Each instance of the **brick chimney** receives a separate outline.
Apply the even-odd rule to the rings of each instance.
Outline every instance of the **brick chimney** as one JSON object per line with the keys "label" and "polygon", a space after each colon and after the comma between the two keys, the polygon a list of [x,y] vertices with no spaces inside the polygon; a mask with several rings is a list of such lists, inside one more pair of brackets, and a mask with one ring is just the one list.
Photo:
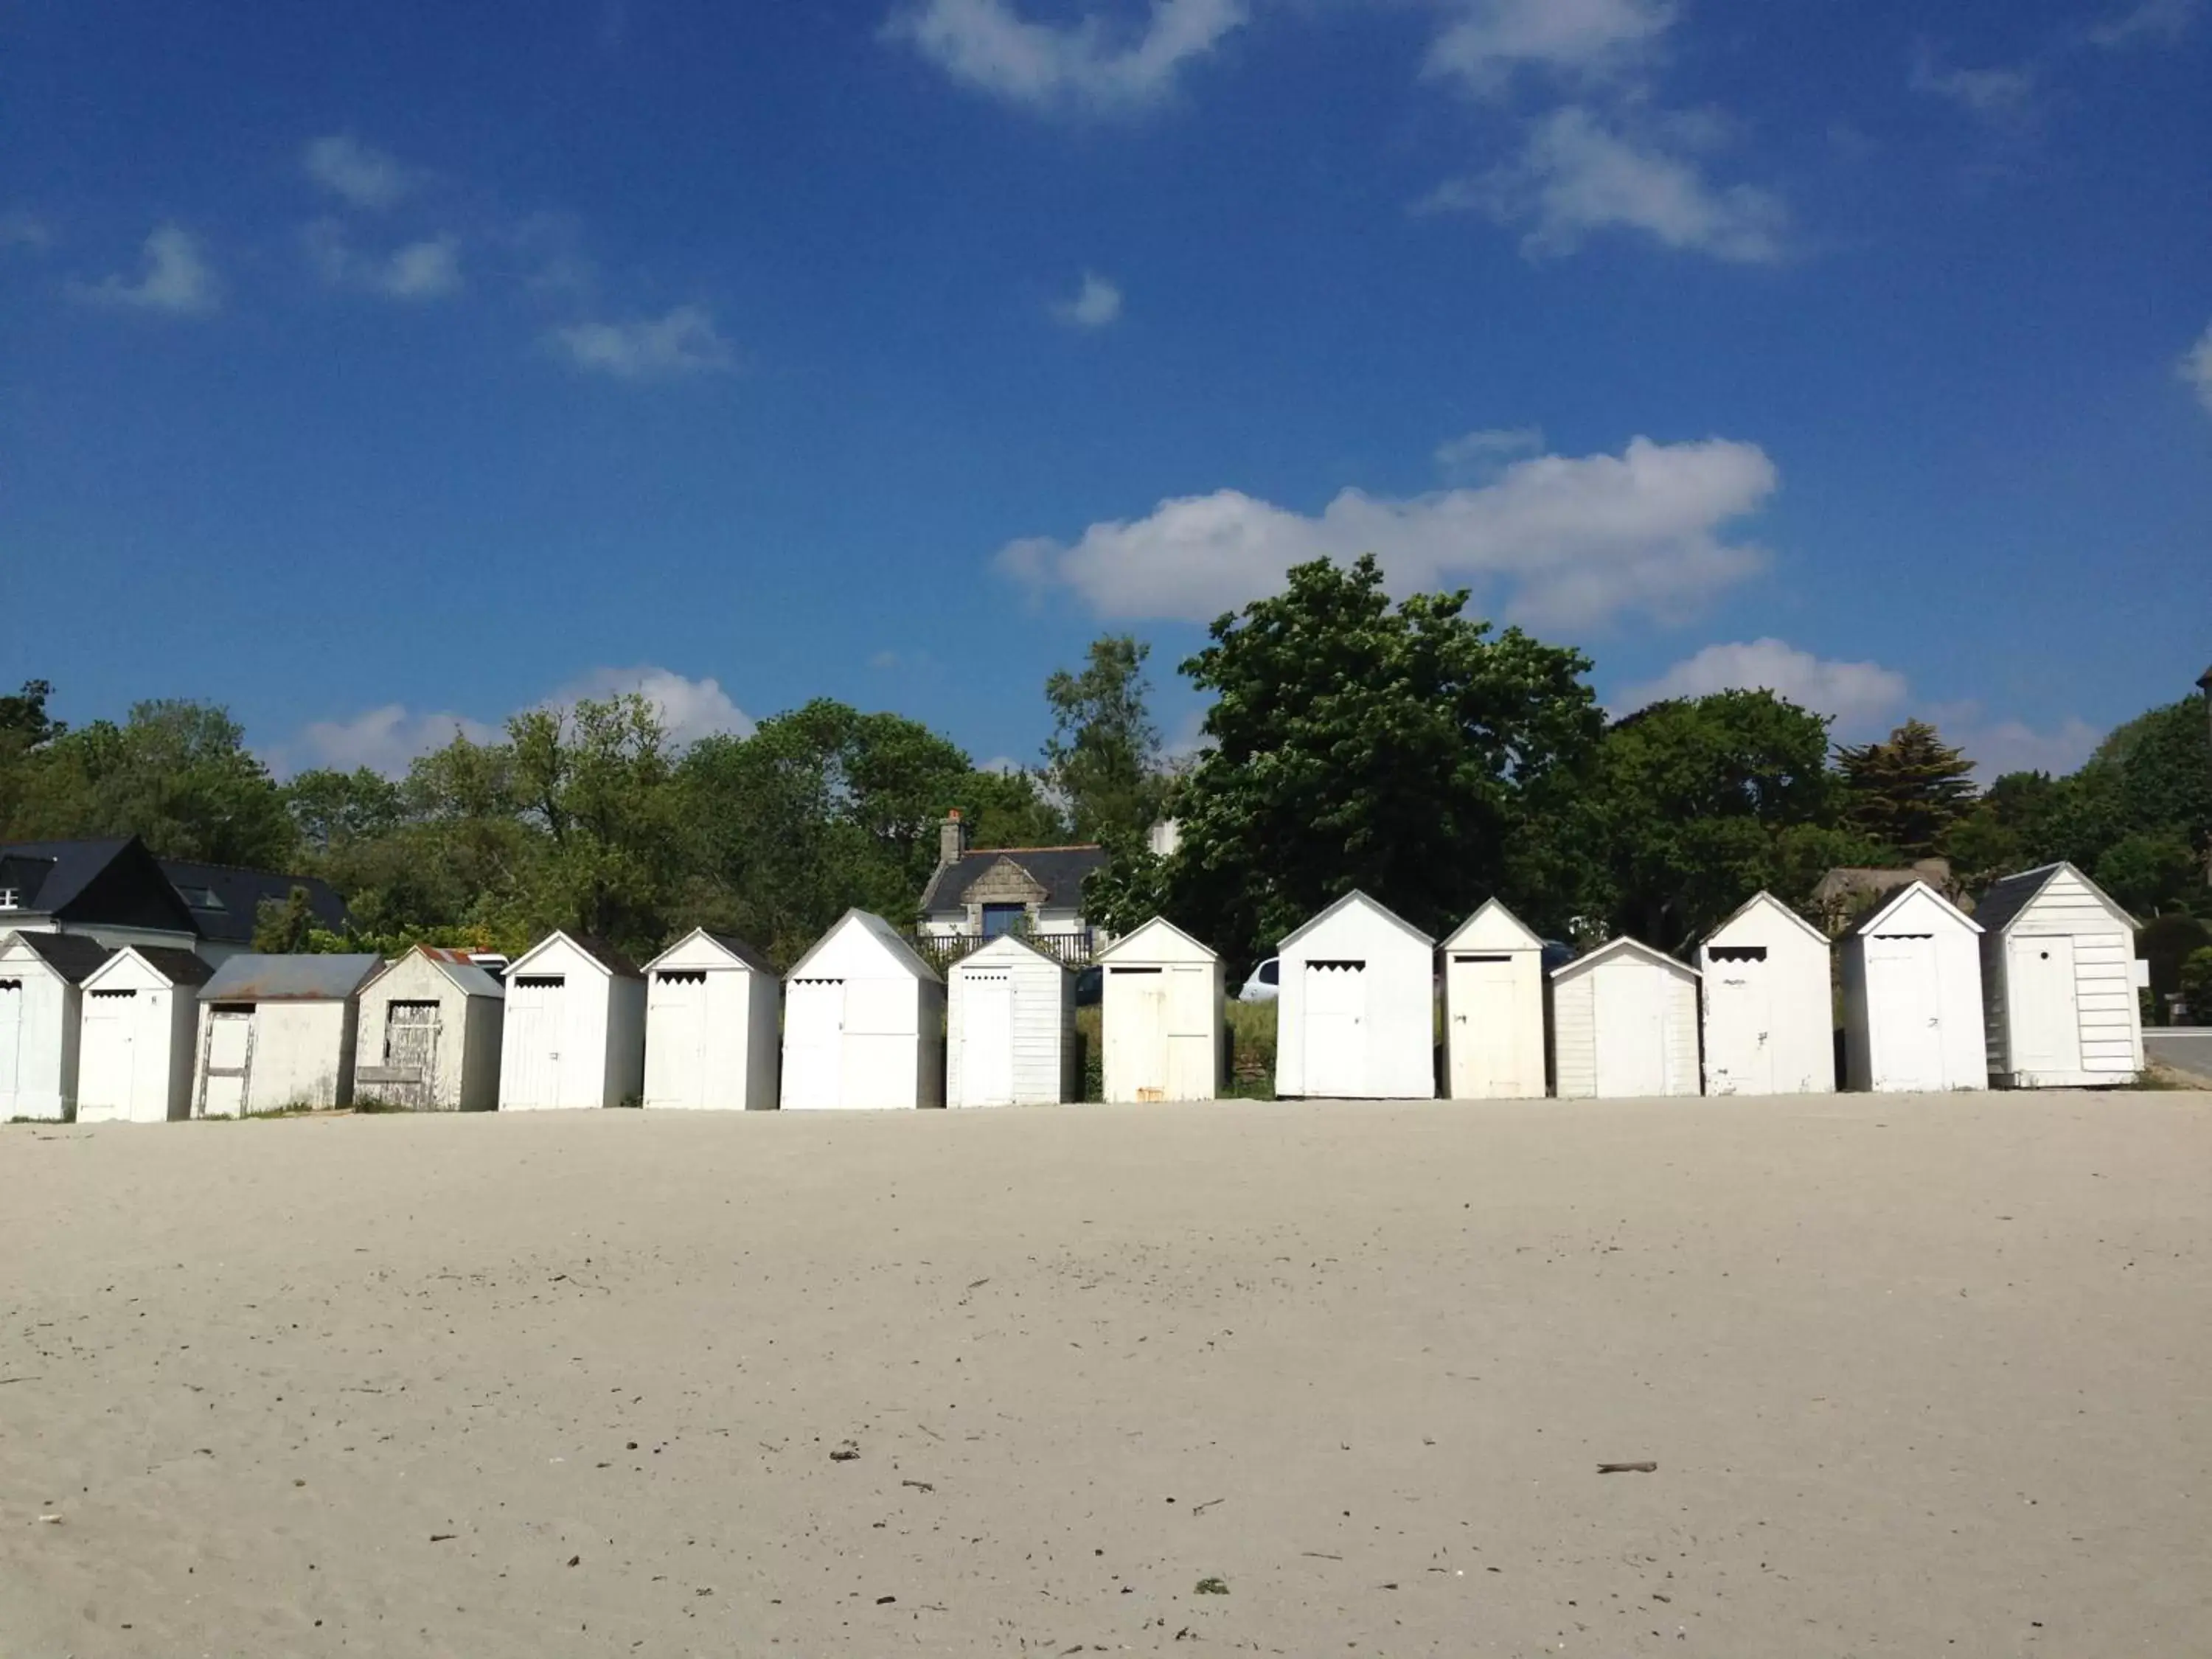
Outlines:
{"label": "brick chimney", "polygon": [[940,825],[940,842],[939,855],[940,866],[950,865],[963,856],[967,849],[967,829],[959,809],[951,809]]}

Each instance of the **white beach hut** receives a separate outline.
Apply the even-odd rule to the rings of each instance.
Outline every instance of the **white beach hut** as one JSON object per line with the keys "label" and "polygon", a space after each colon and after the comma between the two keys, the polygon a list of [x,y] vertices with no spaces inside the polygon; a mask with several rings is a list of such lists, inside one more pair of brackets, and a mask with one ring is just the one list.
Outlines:
{"label": "white beach hut", "polygon": [[1286,936],[1279,947],[1280,970],[1276,1091],[1285,1097],[1433,1098],[1435,1094],[1433,940],[1363,893],[1354,890]]}
{"label": "white beach hut", "polygon": [[645,1106],[651,1109],[772,1110],[777,1104],[781,980],[771,963],[744,939],[698,928],[679,939],[647,965]]}
{"label": "white beach hut", "polygon": [[856,909],[847,912],[787,975],[781,1103],[784,1109],[936,1108],[944,1105],[945,985],[939,977],[884,918]]}
{"label": "white beach hut", "polygon": [[1080,1090],[1073,975],[1059,960],[1010,933],[954,963],[947,974],[945,1104],[953,1108],[1059,1103],[1074,1099]]}
{"label": "white beach hut", "polygon": [[623,953],[600,941],[556,931],[512,962],[506,978],[498,1101],[500,1111],[617,1107],[640,1099],[643,1088],[646,987],[638,969]]}
{"label": "white beach hut", "polygon": [[1536,1098],[1547,1093],[1542,941],[1495,897],[1480,906],[1443,945],[1448,1096],[1462,1100]]}
{"label": "white beach hut", "polygon": [[1109,1102],[1144,1103],[1213,1100],[1218,1093],[1224,1048],[1224,972],[1219,956],[1164,919],[1156,916],[1100,952],[1103,1098]]}
{"label": "white beach hut", "polygon": [[1674,957],[1631,938],[1623,936],[1553,971],[1551,989],[1556,1092],[1560,1098],[1626,1098],[1695,1096],[1699,1092],[1698,971]]}
{"label": "white beach hut", "polygon": [[1881,1091],[1942,1091],[1985,1088],[1988,1083],[1978,924],[1923,882],[1910,884],[1844,939],[1839,952],[1844,1005],[1846,1072],[1850,1088]]}
{"label": "white beach hut", "polygon": [[2135,959],[2135,921],[2071,864],[2062,861],[2002,878],[1978,902],[1974,918],[1982,928],[1980,959],[1986,1010],[1986,1056],[1990,1081],[1998,1087],[2092,1087],[2133,1082],[2144,1065],[2138,988],[2147,982],[2147,966]]}
{"label": "white beach hut", "polygon": [[352,1104],[359,992],[384,963],[376,954],[246,954],[228,957],[200,989],[201,1020],[192,1115],[200,1117],[236,1117],[298,1106],[328,1109]]}
{"label": "white beach hut", "polygon": [[198,994],[215,969],[195,951],[174,947],[134,945],[118,949],[82,981],[76,1116],[78,1123],[111,1121],[150,1123],[183,1120],[191,1114],[200,1009]]}
{"label": "white beach hut", "polygon": [[1703,999],[1705,1085],[1707,1095],[1829,1093],[1835,1090],[1834,1034],[1830,944],[1827,936],[1772,895],[1761,890],[1714,929],[1700,945]]}
{"label": "white beach hut", "polygon": [[74,1116],[78,1090],[82,981],[112,954],[110,947],[86,936],[32,930],[0,935],[0,1122],[19,1120],[59,1121]]}
{"label": "white beach hut", "polygon": [[355,1075],[356,1097],[418,1110],[489,1110],[496,1108],[504,1010],[504,987],[464,951],[419,945],[389,962],[363,986],[357,1025]]}

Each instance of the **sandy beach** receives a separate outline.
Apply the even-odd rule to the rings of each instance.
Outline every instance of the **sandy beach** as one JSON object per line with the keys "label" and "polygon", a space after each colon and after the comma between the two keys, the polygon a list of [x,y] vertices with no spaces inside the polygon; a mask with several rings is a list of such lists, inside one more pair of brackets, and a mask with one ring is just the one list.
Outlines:
{"label": "sandy beach", "polygon": [[2212,1618],[2212,1096],[2136,1093],[1512,1105],[1255,1104],[904,1115],[594,1113],[0,1129],[0,1646],[7,1659],[102,1656],[975,1654],[2177,1655],[2204,1649]]}

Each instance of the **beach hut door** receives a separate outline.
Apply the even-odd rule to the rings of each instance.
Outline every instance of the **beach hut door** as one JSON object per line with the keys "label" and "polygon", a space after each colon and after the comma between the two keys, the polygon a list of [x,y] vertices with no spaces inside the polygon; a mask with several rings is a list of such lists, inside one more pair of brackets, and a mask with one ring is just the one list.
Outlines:
{"label": "beach hut door", "polygon": [[1458,1099],[1495,1099],[1517,1091],[1523,1072],[1519,1059],[1520,1022],[1515,1018],[1516,962],[1510,954],[1453,954],[1448,967],[1447,998],[1451,1014],[1448,1054],[1453,1069],[1449,1092]]}
{"label": "beach hut door", "polygon": [[394,1001],[387,1006],[383,1064],[396,1080],[374,1085],[376,1093],[391,1103],[414,1109],[428,1109],[436,1106],[436,1068],[440,1030],[440,1004],[435,1001]]}
{"label": "beach hut door", "polygon": [[842,1049],[846,986],[843,979],[802,979],[789,983],[785,1005],[785,1060],[782,1084],[783,1103],[789,1106],[828,1107],[840,1105],[842,1084]]}
{"label": "beach hut door", "polygon": [[1866,971],[1875,1060],[1873,1085],[1875,1090],[1909,1091],[1940,1088],[1945,1085],[1941,994],[1936,942],[1932,935],[1870,936],[1866,942]]}
{"label": "beach hut door", "polygon": [[1631,962],[1596,969],[1595,1003],[1597,1094],[1604,1098],[1631,1098],[1665,1094],[1668,1078],[1665,1037],[1664,1000],[1668,981],[1664,970]]}
{"label": "beach hut door", "polygon": [[86,997],[80,1061],[79,1119],[96,1121],[129,1119],[132,1108],[131,1094],[135,1074],[136,990],[94,990]]}
{"label": "beach hut door", "polygon": [[216,1005],[210,1007],[207,1021],[205,1055],[199,1115],[204,1117],[235,1117],[242,1115],[250,1098],[249,1085],[255,1020],[252,1007]]}
{"label": "beach hut door", "polygon": [[501,1103],[513,1109],[550,1108],[557,1103],[562,1022],[565,975],[517,975],[507,986],[501,1066],[507,1080]]}
{"label": "beach hut door", "polygon": [[1305,1091],[1313,1097],[1359,1097],[1373,1091],[1367,1073],[1364,1022],[1367,993],[1364,961],[1309,960],[1304,977]]}
{"label": "beach hut door", "polygon": [[1765,946],[1712,948],[1703,986],[1707,1003],[1707,1030],[1713,1041],[1709,1053],[1711,1094],[1764,1094],[1773,1092],[1771,991]]}
{"label": "beach hut door", "polygon": [[16,1115],[26,996],[23,981],[18,978],[0,979],[0,1122]]}
{"label": "beach hut door", "polygon": [[2017,1073],[2064,1073],[2081,1070],[2080,1019],[2076,999],[2073,939],[2069,936],[2018,936],[2008,941],[2007,988],[2012,1004],[2013,1071]]}
{"label": "beach hut door", "polygon": [[967,975],[968,984],[963,988],[963,1093],[968,1102],[987,1105],[1012,1104],[1014,1097],[1014,985],[1008,971],[977,969]]}
{"label": "beach hut door", "polygon": [[653,1106],[694,1108],[706,1106],[708,1068],[706,1050],[708,977],[705,969],[661,969],[653,975],[647,1022],[646,1103]]}

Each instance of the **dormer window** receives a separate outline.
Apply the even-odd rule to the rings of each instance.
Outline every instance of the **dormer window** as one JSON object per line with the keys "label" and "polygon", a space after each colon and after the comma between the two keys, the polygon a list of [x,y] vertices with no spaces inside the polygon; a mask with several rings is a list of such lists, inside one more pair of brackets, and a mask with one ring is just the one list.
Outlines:
{"label": "dormer window", "polygon": [[21,908],[21,891],[18,887],[0,887],[0,912],[15,911]]}
{"label": "dormer window", "polygon": [[219,913],[228,908],[212,888],[203,885],[177,884],[177,890],[191,909]]}

